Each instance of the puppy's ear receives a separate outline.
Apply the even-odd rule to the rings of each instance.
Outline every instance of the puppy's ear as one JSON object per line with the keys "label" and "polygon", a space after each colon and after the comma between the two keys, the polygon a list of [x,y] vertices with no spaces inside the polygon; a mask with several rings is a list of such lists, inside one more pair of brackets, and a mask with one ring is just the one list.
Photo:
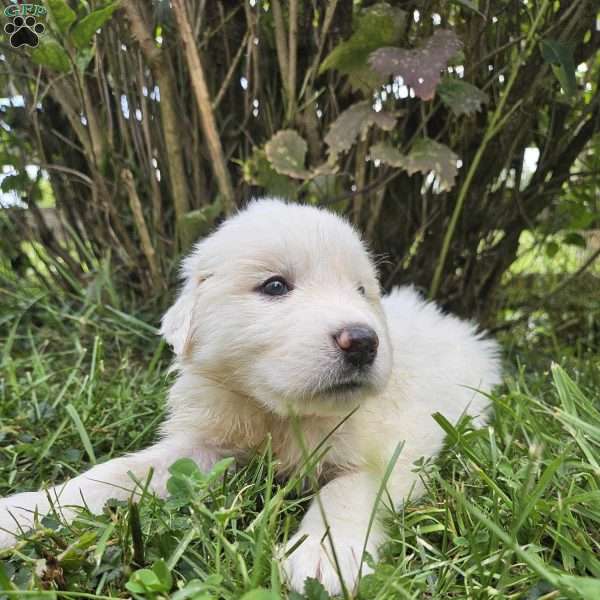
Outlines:
{"label": "puppy's ear", "polygon": [[174,352],[178,357],[188,354],[191,348],[191,339],[193,315],[196,300],[196,296],[193,289],[186,285],[175,302],[164,315],[162,319],[160,333],[172,347]]}
{"label": "puppy's ear", "polygon": [[200,287],[210,274],[205,272],[202,267],[207,258],[202,250],[205,242],[199,242],[192,251],[182,262],[180,274],[184,284],[175,302],[168,310],[162,318],[160,332],[166,341],[171,345],[176,356],[181,357],[186,355],[191,351],[194,315]]}

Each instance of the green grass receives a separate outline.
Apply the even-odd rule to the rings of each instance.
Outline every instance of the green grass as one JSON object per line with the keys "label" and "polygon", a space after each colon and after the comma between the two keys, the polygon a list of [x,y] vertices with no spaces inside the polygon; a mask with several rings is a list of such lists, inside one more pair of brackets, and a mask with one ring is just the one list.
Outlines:
{"label": "green grass", "polygon": [[[600,417],[598,353],[561,347],[555,337],[545,346],[543,334],[532,346],[527,329],[502,338],[507,352],[507,383],[494,398],[494,418],[489,426],[475,431],[468,421],[453,425],[437,417],[448,434],[447,448],[437,461],[418,465],[428,491],[426,496],[388,514],[389,539],[373,574],[362,579],[358,597],[366,599],[409,598],[585,598],[600,599]],[[286,591],[273,551],[297,525],[311,493],[301,490],[302,472],[289,483],[277,481],[268,447],[244,469],[204,477],[185,462],[174,465],[170,499],[161,502],[147,493],[138,504],[112,502],[101,517],[83,513],[71,526],[62,527],[55,515],[45,518],[41,530],[23,537],[16,551],[0,551],[0,598],[105,598],[240,599],[301,598]],[[170,381],[167,372],[169,352],[158,339],[148,316],[137,319],[105,306],[76,299],[51,300],[39,292],[8,287],[0,290],[0,496],[60,481],[100,461],[149,444],[163,415],[164,398]],[[328,597],[314,582],[308,583],[305,598],[324,600]],[[563,365],[551,368],[552,358]]]}

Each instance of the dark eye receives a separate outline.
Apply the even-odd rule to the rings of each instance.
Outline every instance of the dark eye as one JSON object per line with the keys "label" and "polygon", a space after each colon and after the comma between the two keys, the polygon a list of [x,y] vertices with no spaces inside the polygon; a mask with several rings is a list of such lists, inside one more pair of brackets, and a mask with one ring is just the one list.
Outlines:
{"label": "dark eye", "polygon": [[364,286],[360,285],[357,289],[357,290],[360,294],[364,296],[366,294],[366,290],[365,290]]}
{"label": "dark eye", "polygon": [[282,296],[286,294],[290,291],[291,287],[283,277],[275,276],[268,279],[260,285],[259,291],[264,294],[270,296]]}

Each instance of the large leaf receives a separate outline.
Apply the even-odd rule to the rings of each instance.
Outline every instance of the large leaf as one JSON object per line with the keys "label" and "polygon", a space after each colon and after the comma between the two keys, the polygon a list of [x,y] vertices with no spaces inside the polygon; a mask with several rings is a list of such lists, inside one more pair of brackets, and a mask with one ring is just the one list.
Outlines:
{"label": "large leaf", "polygon": [[305,167],[305,160],[307,149],[307,143],[295,130],[281,130],[274,135],[267,143],[265,147],[266,155],[273,168],[279,173],[292,177],[302,179],[309,177],[310,174]]}
{"label": "large leaf", "polygon": [[379,143],[370,148],[370,158],[397,168],[401,168],[407,171],[409,175],[419,172],[425,174],[433,172],[437,179],[440,191],[448,191],[453,187],[458,169],[457,164],[458,157],[449,147],[427,138],[423,138],[414,143],[408,155],[404,155],[394,147],[386,143]]}
{"label": "large leaf", "polygon": [[264,188],[266,195],[281,197],[292,199],[296,198],[298,183],[287,176],[279,173],[275,170],[267,158],[264,148],[255,148],[251,155],[242,163],[242,172],[244,181],[250,184]]}
{"label": "large leaf", "polygon": [[441,191],[448,191],[453,187],[458,169],[457,165],[458,157],[452,150],[445,145],[427,138],[421,138],[412,147],[410,152],[407,157],[405,165],[407,172],[411,175],[416,172],[426,173],[432,172],[436,175],[439,185]]}
{"label": "large leaf", "polygon": [[153,598],[155,593],[162,592],[168,592],[172,586],[172,576],[164,560],[160,559],[149,569],[145,568],[134,572],[130,577],[129,581],[125,584],[126,589],[134,593],[141,594],[150,594]]}
{"label": "large leaf", "polygon": [[99,29],[109,20],[114,12],[119,6],[119,2],[115,2],[92,12],[85,17],[74,26],[71,32],[71,39],[74,45],[78,48],[84,48],[89,44],[98,29]]}
{"label": "large leaf", "polygon": [[462,43],[452,30],[439,29],[418,48],[409,50],[405,49],[390,47],[378,49],[370,55],[369,61],[374,70],[384,76],[401,76],[405,84],[413,88],[417,96],[424,100],[432,99],[440,79],[440,72],[446,68],[449,60],[461,50]]}
{"label": "large leaf", "polygon": [[68,54],[62,46],[54,39],[47,35],[40,39],[39,45],[33,49],[30,56],[35,63],[60,72],[66,73],[71,70],[71,65]]}
{"label": "large leaf", "polygon": [[386,142],[380,142],[370,147],[370,159],[374,161],[379,161],[390,166],[397,168],[404,168],[406,156],[401,153],[397,148]]}
{"label": "large leaf", "polygon": [[76,14],[68,5],[65,0],[47,0],[47,4],[54,22],[61,33],[65,33],[73,22],[76,20]]}
{"label": "large leaf", "polygon": [[394,128],[397,119],[385,111],[376,112],[373,110],[371,101],[361,101],[351,106],[338,116],[338,117],[332,124],[325,138],[325,142],[329,147],[329,156],[334,157],[341,153],[349,150],[359,136],[364,139],[369,128],[374,124],[384,130],[388,131]]}
{"label": "large leaf", "polygon": [[307,577],[304,583],[304,593],[306,600],[330,600],[331,597],[322,584],[318,579]]}
{"label": "large leaf", "polygon": [[372,87],[380,81],[380,77],[372,71],[367,62],[369,54],[378,48],[398,42],[403,29],[406,17],[406,12],[381,1],[361,11],[354,22],[353,33],[350,38],[339,43],[323,61],[318,72],[322,73],[330,69],[335,69],[349,76],[354,87]]}
{"label": "large leaf", "polygon": [[95,46],[84,48],[77,51],[75,58],[75,63],[80,73],[83,74],[87,68],[89,64],[94,57],[95,53]]}
{"label": "large leaf", "polygon": [[167,489],[172,496],[178,496],[188,498],[193,497],[197,492],[197,488],[205,482],[206,478],[205,474],[201,472],[197,464],[191,458],[183,458],[178,460],[169,467],[170,478],[167,481]]}
{"label": "large leaf", "polygon": [[547,39],[541,41],[541,51],[543,59],[552,66],[552,69],[562,88],[565,94],[572,96],[576,94],[576,86],[575,67],[573,55],[575,45],[562,43],[551,39]]}
{"label": "large leaf", "polygon": [[471,114],[480,111],[482,104],[487,103],[489,99],[487,94],[475,86],[459,79],[444,79],[437,87],[437,91],[444,104],[450,108],[454,114],[458,116]]}

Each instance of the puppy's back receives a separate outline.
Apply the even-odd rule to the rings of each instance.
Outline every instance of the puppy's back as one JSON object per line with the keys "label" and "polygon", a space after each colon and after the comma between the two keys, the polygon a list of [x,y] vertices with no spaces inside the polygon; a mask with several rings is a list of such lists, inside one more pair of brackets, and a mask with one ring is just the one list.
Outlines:
{"label": "puppy's back", "polygon": [[[476,325],[444,313],[433,303],[425,301],[413,287],[393,288],[391,293],[382,300],[387,319],[394,353],[394,377],[406,391],[405,398],[410,398],[410,404],[417,403],[412,408],[425,409],[431,413],[439,411],[451,420],[457,420],[464,411],[475,416],[482,416],[488,404],[485,394],[500,382],[500,370],[499,351],[496,343],[479,332]],[[479,389],[483,394],[474,391]]]}

